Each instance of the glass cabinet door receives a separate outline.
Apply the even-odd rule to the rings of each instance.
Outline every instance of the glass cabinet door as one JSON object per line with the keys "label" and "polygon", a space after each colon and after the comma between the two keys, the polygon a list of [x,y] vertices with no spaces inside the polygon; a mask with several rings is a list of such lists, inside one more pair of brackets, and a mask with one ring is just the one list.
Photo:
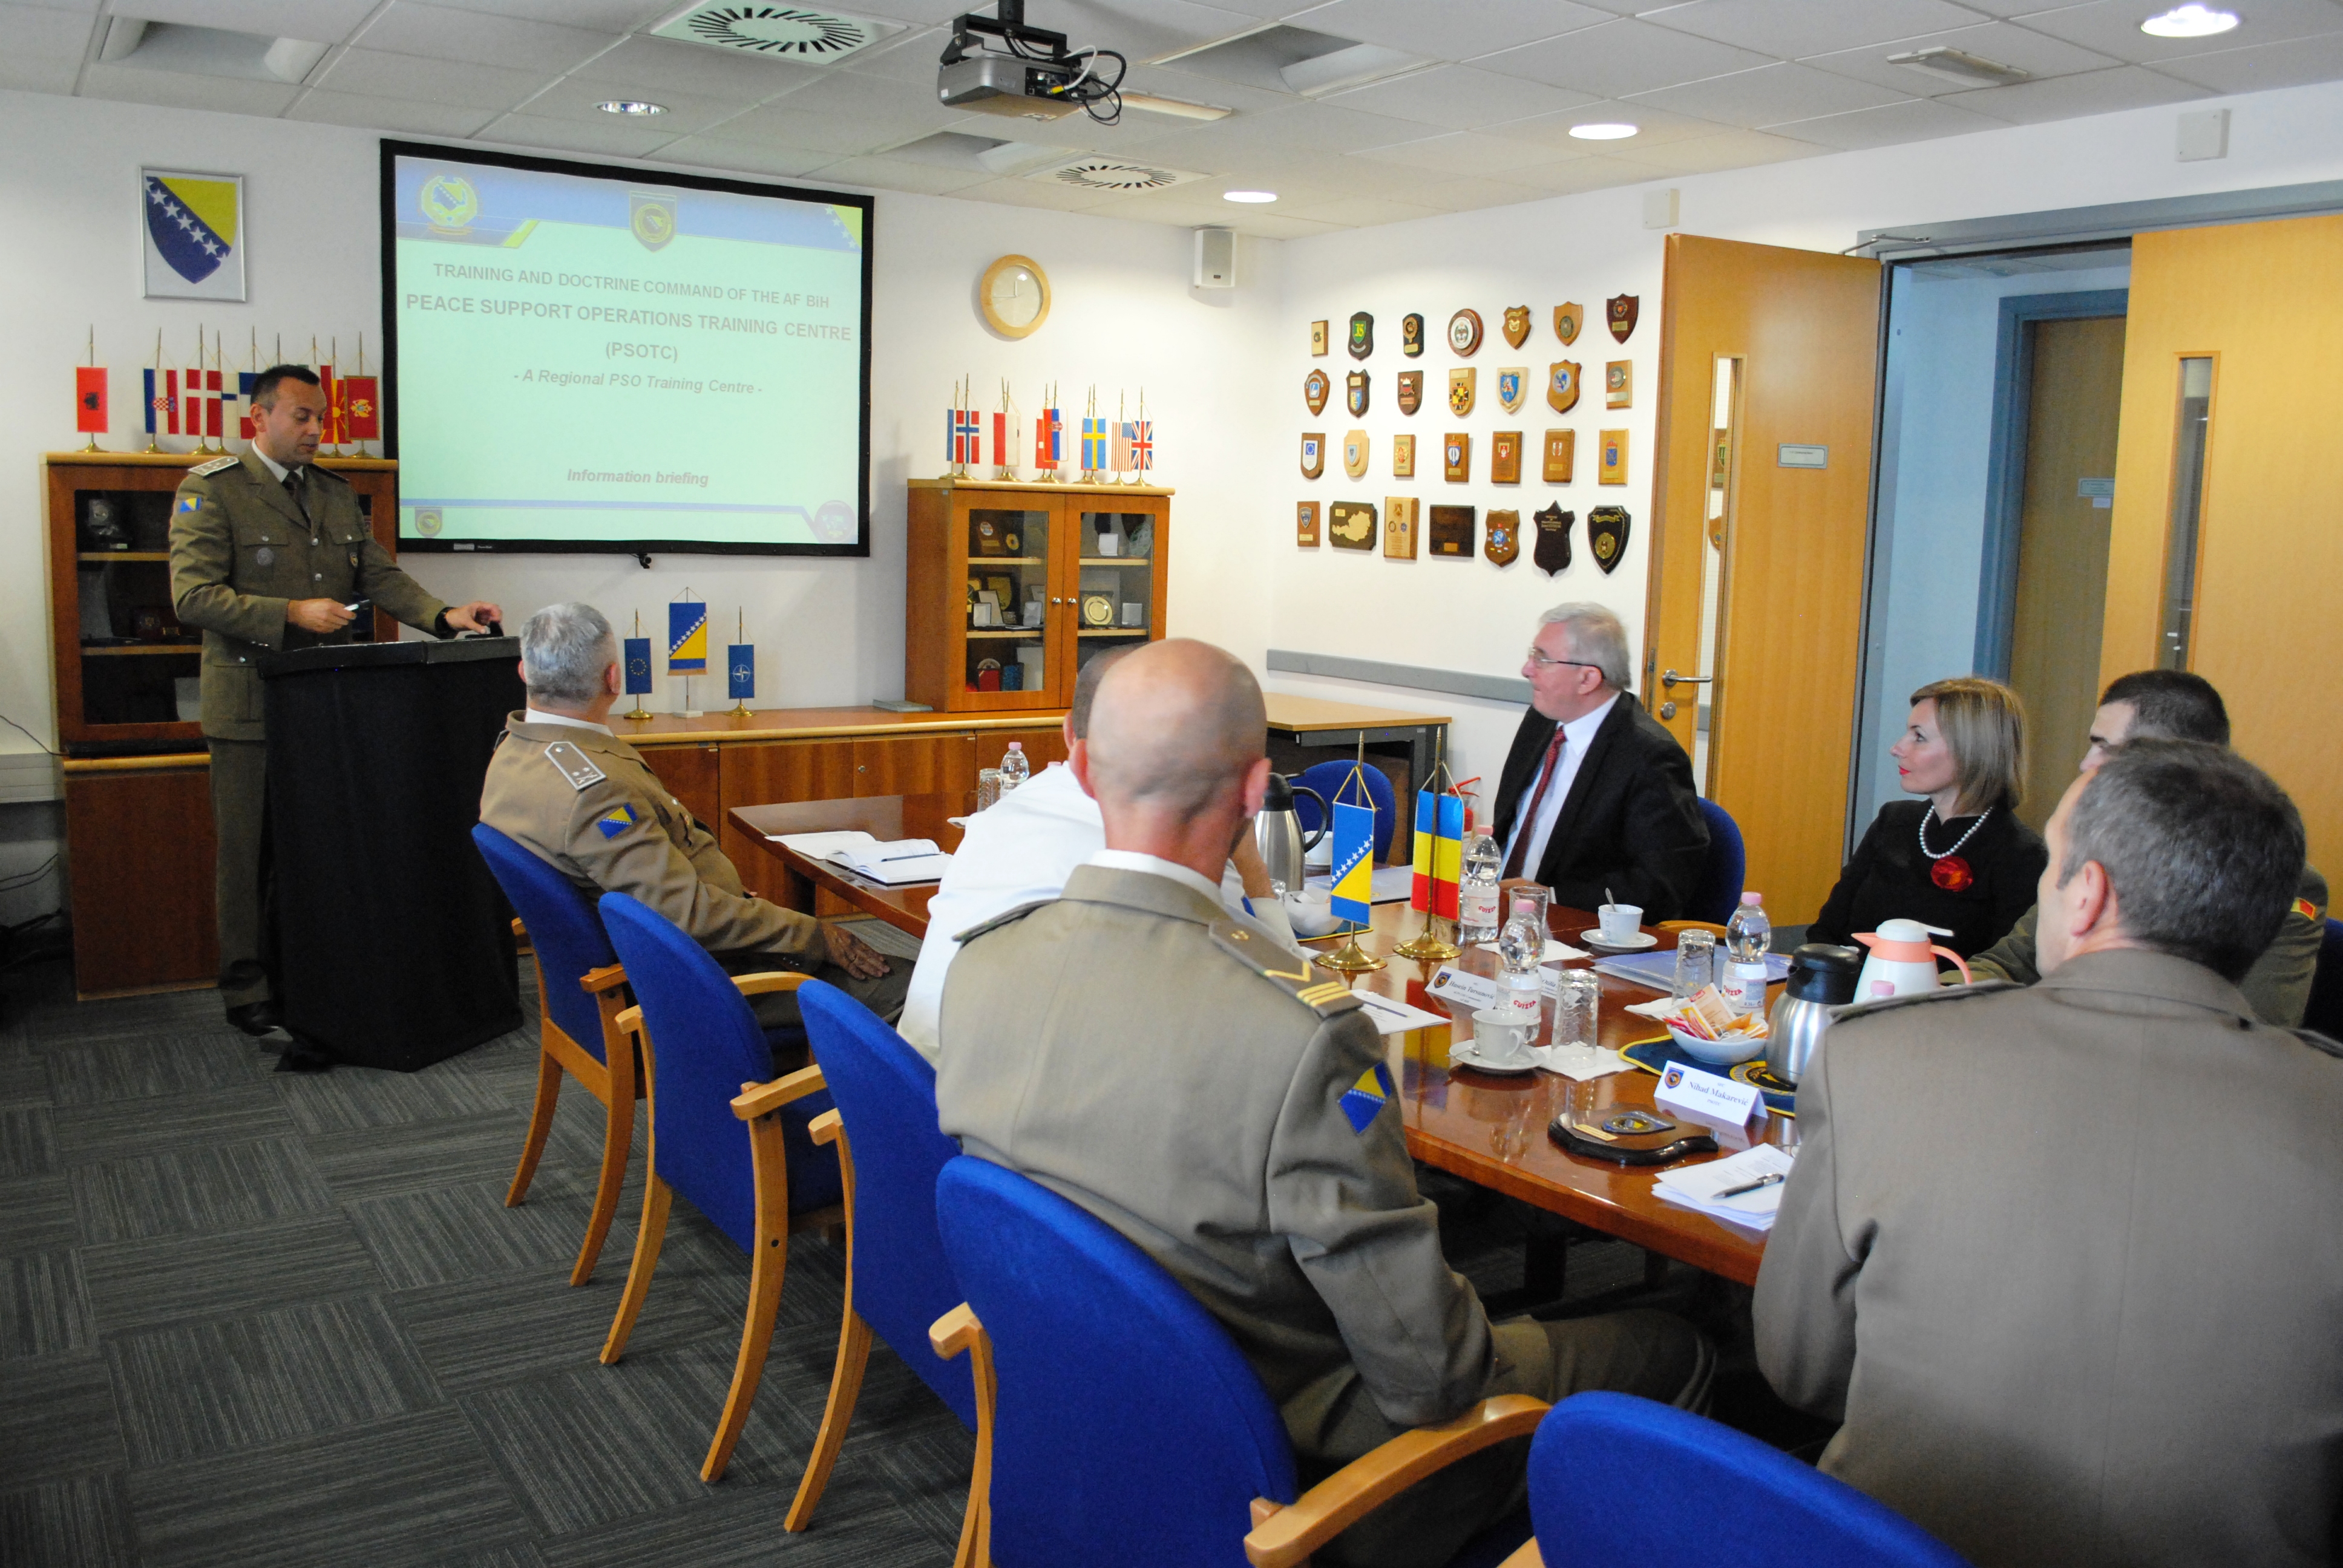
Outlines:
{"label": "glass cabinet door", "polygon": [[1051,707],[1056,628],[1063,625],[1062,611],[1053,616],[1051,568],[1053,518],[1049,510],[996,508],[968,504],[963,518],[967,585],[962,612],[964,651],[960,676],[967,693],[978,699],[978,708]]}
{"label": "glass cabinet door", "polygon": [[1077,667],[1104,649],[1149,639],[1159,633],[1153,623],[1156,611],[1161,518],[1154,510],[1108,510],[1116,503],[1111,498],[1084,496],[1073,520],[1077,531],[1079,576],[1074,597],[1077,625]]}

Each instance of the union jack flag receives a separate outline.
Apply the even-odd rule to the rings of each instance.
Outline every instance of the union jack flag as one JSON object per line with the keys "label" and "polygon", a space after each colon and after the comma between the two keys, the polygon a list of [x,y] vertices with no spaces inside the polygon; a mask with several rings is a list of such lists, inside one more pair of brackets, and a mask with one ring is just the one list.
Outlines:
{"label": "union jack flag", "polygon": [[1102,470],[1108,467],[1108,447],[1105,419],[1099,417],[1085,417],[1082,422],[1081,435],[1081,467],[1090,470]]}
{"label": "union jack flag", "polygon": [[973,465],[980,462],[980,425],[977,414],[971,409],[956,409],[952,415],[952,440],[951,461],[956,464]]}
{"label": "union jack flag", "polygon": [[1152,469],[1152,447],[1151,421],[1141,419],[1129,424],[1132,471],[1143,472]]}

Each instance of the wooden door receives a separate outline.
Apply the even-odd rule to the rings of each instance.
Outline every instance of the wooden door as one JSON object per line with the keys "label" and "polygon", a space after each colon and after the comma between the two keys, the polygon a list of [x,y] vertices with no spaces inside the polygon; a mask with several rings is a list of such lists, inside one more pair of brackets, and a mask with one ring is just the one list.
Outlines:
{"label": "wooden door", "polygon": [[[1843,864],[1856,702],[1879,332],[1880,267],[1869,260],[1673,234],[1667,239],[1643,696],[1690,752],[1699,693],[1710,702],[1704,792],[1735,818],[1748,847],[1747,887],[1763,892],[1776,923],[1805,922],[1817,911]],[[1726,498],[1711,659],[1704,664],[1702,608],[1712,473],[1721,460]],[[1720,358],[1730,362],[1734,390],[1723,443],[1715,419]],[[1690,676],[1714,676],[1713,685],[1684,684]]]}
{"label": "wooden door", "polygon": [[218,960],[214,894],[215,846],[207,757],[193,755],[65,764],[65,789],[75,988],[81,997],[210,984],[217,975]]}
{"label": "wooden door", "polygon": [[2100,491],[2115,471],[2126,325],[2121,316],[2033,322],[2016,587],[2012,618],[2009,681],[2025,703],[2028,748],[2020,818],[2039,831],[2073,777],[2097,701],[2101,621],[2112,511]]}
{"label": "wooden door", "polygon": [[[2330,455],[2337,445],[2333,367],[2343,362],[2343,304],[2336,291],[2343,216],[2319,216],[2137,235],[2099,676],[2165,664],[2201,673],[2222,691],[2237,750],[2271,772],[2303,811],[2313,863],[2332,867],[2343,854],[2343,773],[2336,769],[2329,675],[2343,647],[2334,600],[2343,576],[2343,528],[2337,526]],[[2167,608],[2187,608],[2168,629]],[[2193,511],[2195,548],[2185,526]]]}

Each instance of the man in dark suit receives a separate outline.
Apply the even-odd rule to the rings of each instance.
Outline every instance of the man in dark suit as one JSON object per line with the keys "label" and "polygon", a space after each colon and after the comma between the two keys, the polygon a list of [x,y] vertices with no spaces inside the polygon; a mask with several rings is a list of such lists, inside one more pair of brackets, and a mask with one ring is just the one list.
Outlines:
{"label": "man in dark suit", "polygon": [[1549,886],[1559,904],[1591,910],[1606,901],[1606,890],[1620,903],[1642,906],[1645,924],[1683,917],[1705,862],[1709,838],[1693,782],[1689,759],[1672,735],[1646,713],[1629,690],[1633,678],[1624,629],[1617,617],[1597,604],[1561,604],[1544,615],[1522,672],[1534,695],[1500,776],[1493,830],[1503,855],[1502,876]]}

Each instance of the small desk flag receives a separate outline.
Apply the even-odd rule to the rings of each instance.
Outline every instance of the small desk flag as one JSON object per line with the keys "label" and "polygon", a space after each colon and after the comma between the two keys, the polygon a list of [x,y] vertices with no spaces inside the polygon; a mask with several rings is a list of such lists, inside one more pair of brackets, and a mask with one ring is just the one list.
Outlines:
{"label": "small desk flag", "polygon": [[707,670],[707,611],[705,602],[683,600],[669,603],[669,675],[704,674]]}
{"label": "small desk flag", "polygon": [[1460,877],[1463,801],[1453,793],[1424,790],[1418,794],[1414,830],[1411,908],[1448,918],[1456,917]]}
{"label": "small desk flag", "polygon": [[1043,472],[1058,468],[1062,454],[1062,423],[1060,410],[1051,407],[1042,408],[1035,421],[1035,467]]}
{"label": "small desk flag", "polygon": [[1114,426],[1111,459],[1113,472],[1127,473],[1132,471],[1135,466],[1133,452],[1134,422],[1122,420]]}
{"label": "small desk flag", "polygon": [[109,428],[107,373],[104,367],[82,367],[75,368],[76,388],[76,433],[105,434]]}
{"label": "small desk flag", "polygon": [[347,377],[339,384],[343,387],[347,438],[353,441],[380,440],[379,378],[373,376]]}
{"label": "small desk flag", "polygon": [[1352,805],[1337,799],[1332,807],[1333,830],[1332,912],[1341,920],[1363,925],[1372,920],[1372,854],[1376,816],[1373,805]]}
{"label": "small desk flag", "polygon": [[1085,417],[1082,421],[1081,434],[1081,466],[1083,469],[1096,471],[1107,469],[1109,458],[1106,421],[1100,417]]}
{"label": "small desk flag", "polygon": [[1151,470],[1153,452],[1152,424],[1151,420],[1140,419],[1132,423],[1131,447],[1134,470],[1144,473]]}
{"label": "small desk flag", "polygon": [[628,695],[649,694],[653,689],[653,665],[650,638],[628,638],[623,641],[623,658],[625,690]]}
{"label": "small desk flag", "polygon": [[249,442],[255,437],[253,397],[258,373],[252,371],[237,372],[239,413],[238,428],[239,437]]}
{"label": "small desk flag", "polygon": [[727,649],[728,697],[737,701],[746,701],[755,697],[754,645],[745,644],[729,645]]}
{"label": "small desk flag", "polygon": [[950,444],[949,461],[955,465],[972,466],[981,462],[980,418],[973,409],[955,408],[950,414]]}

